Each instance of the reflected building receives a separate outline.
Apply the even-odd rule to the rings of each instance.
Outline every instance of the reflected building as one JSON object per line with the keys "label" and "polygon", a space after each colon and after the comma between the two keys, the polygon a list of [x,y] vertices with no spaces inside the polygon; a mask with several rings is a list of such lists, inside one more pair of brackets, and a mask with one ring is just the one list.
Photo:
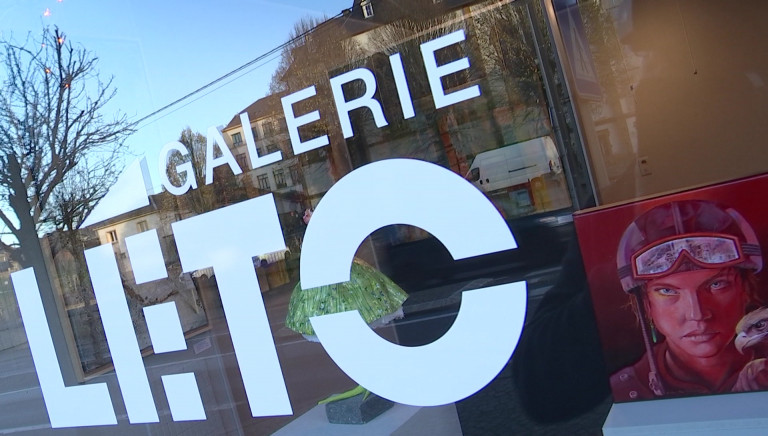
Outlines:
{"label": "reflected building", "polygon": [[[267,96],[255,102],[243,111],[248,113],[259,156],[281,151],[283,161],[247,172],[250,187],[275,193],[279,213],[314,206],[325,191],[344,174],[367,163],[394,156],[418,159],[440,164],[462,176],[467,176],[473,161],[481,153],[550,135],[559,146],[550,167],[560,168],[563,145],[557,140],[549,114],[550,105],[538,67],[535,35],[523,24],[529,19],[522,8],[495,7],[491,4],[466,1],[420,1],[417,7],[411,2],[388,1],[367,2],[364,8],[359,0],[341,16],[323,23],[291,47],[290,58],[294,60],[276,80],[286,91]],[[487,193],[507,219],[571,207],[565,175],[558,171],[541,171],[542,176]],[[381,106],[387,125],[381,128],[368,109],[353,110],[348,114],[354,134],[344,136],[340,125],[329,79],[357,68],[366,68],[374,74],[377,88],[374,97]],[[445,95],[478,85],[481,96],[446,108],[437,109],[424,65],[420,44],[460,29],[465,31],[467,41],[436,52],[438,65],[467,57],[471,66],[443,78],[442,83]],[[303,141],[327,134],[329,145],[294,156],[280,100],[286,93],[315,85],[317,95],[294,105],[297,115],[318,110],[321,120],[298,128]],[[224,130],[239,163],[245,169],[250,160],[237,113]],[[399,54],[413,107],[413,116],[407,115],[402,107],[390,59],[393,54]],[[344,99],[350,101],[360,96],[364,87],[357,81],[343,86]],[[297,201],[285,203],[286,191]],[[521,161],[521,166],[536,165],[529,161]]]}
{"label": "reflected building", "polygon": [[[304,209],[311,206],[311,199],[321,195],[311,188],[322,183],[307,183],[305,179],[307,173],[311,175],[323,171],[313,171],[307,158],[301,159],[293,153],[280,102],[280,95],[269,95],[253,103],[233,117],[231,121],[222,129],[225,138],[243,173],[240,177],[240,183],[255,196],[261,194],[270,192],[274,194],[279,214],[283,215],[290,212],[303,213]],[[240,117],[240,113],[248,113],[250,133],[254,139],[257,156],[251,156],[247,146]],[[275,163],[254,168],[252,164],[257,158],[269,158],[277,160]]]}
{"label": "reflected building", "polygon": [[[546,92],[546,79],[540,69],[540,38],[529,24],[531,10],[492,2],[419,0],[415,3],[398,1],[362,2],[355,0],[352,8],[323,23],[288,46],[284,55],[291,62],[273,78],[273,88],[282,90],[258,100],[232,117],[222,132],[244,173],[239,180],[251,193],[273,193],[285,232],[294,235],[295,218],[291,215],[313,207],[334,182],[364,164],[393,157],[410,158],[436,163],[471,181],[492,200],[507,221],[571,209],[576,190],[565,174],[587,171],[582,155],[572,146],[567,146],[551,115],[560,104],[557,96]],[[422,44],[456,31],[463,31],[464,40],[434,52],[436,64],[443,65],[466,57],[470,66],[444,76],[439,84],[446,95],[477,86],[479,96],[443,108],[437,107],[434,86],[427,75]],[[339,113],[330,79],[363,67],[374,75],[376,90],[373,97],[380,106],[386,126],[367,108],[353,109],[346,115]],[[383,266],[401,251],[416,252],[402,245],[431,238],[425,231],[409,226],[390,226],[364,243],[359,254],[373,264]],[[298,127],[300,141],[326,136],[329,144],[295,155],[280,99],[313,85],[316,94],[291,106],[297,117],[317,110],[321,119]],[[253,169],[239,114],[247,113],[259,158],[280,152],[282,160]],[[404,106],[391,56],[399,56],[412,107],[410,111]],[[495,184],[484,182],[490,160],[503,173],[522,171],[530,177],[516,178],[505,176]],[[342,85],[341,98],[349,102],[363,95],[367,88],[359,79]],[[532,153],[520,143],[546,137],[553,150]],[[352,132],[345,134],[339,116],[348,116]],[[472,180],[472,165],[484,176]],[[499,157],[489,160],[488,152]],[[527,170],[540,165],[540,170]]]}
{"label": "reflected building", "polygon": [[[191,274],[182,272],[172,233],[171,224],[193,213],[180,208],[176,197],[164,192],[150,197],[148,206],[114,217],[87,228],[80,233],[82,247],[71,248],[66,241],[49,236],[47,243],[50,247],[57,280],[58,293],[62,295],[64,306],[71,324],[83,371],[86,376],[111,368],[111,358],[101,322],[97,304],[91,285],[82,251],[105,244],[111,244],[140,348],[148,353],[151,343],[142,308],[165,302],[174,302],[180,317],[183,330],[189,338],[208,327],[206,311],[197,285]],[[146,283],[137,283],[134,276],[132,262],[126,240],[147,232],[156,232],[168,277]],[[197,271],[195,276],[200,276],[207,271]]]}

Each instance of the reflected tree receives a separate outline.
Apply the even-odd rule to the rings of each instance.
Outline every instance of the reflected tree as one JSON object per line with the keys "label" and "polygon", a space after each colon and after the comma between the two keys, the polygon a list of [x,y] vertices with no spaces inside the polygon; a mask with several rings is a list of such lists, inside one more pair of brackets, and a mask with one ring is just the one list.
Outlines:
{"label": "reflected tree", "polygon": [[[287,40],[281,52],[279,64],[273,73],[270,84],[270,93],[275,94],[289,90],[289,86],[301,79],[303,85],[312,84],[318,73],[315,68],[310,69],[296,68],[301,64],[306,64],[306,48],[312,53],[318,54],[318,60],[328,55],[333,56],[335,50],[331,48],[332,44],[324,44],[318,40],[317,34],[312,34],[318,26],[328,20],[327,16],[320,17],[306,16],[294,23]],[[316,49],[322,52],[317,53]]]}
{"label": "reflected tree", "polygon": [[176,196],[169,193],[160,197],[161,207],[167,210],[181,209],[197,215],[248,198],[246,190],[242,185],[247,185],[247,183],[239,183],[238,179],[226,165],[214,168],[214,183],[206,185],[205,181],[207,140],[206,136],[187,127],[180,133],[178,141],[188,150],[187,156],[183,156],[179,153],[170,153],[166,166],[166,171],[169,181],[175,186],[182,186],[190,175],[184,172],[179,172],[178,167],[187,163],[191,164],[193,176],[197,187],[180,196]]}
{"label": "reflected tree", "polygon": [[7,202],[0,207],[0,218],[6,230],[6,238],[0,239],[0,246],[6,250],[9,244],[20,244],[16,260],[23,266],[40,265],[42,261],[38,240],[38,234],[58,228],[76,230],[117,174],[118,156],[122,151],[123,140],[133,131],[133,126],[124,115],[105,116],[105,108],[117,92],[110,78],[103,81],[96,70],[98,58],[83,47],[72,44],[58,28],[43,30],[41,42],[29,38],[22,46],[10,41],[0,41],[0,60],[4,68],[3,92],[0,97],[0,193]]}
{"label": "reflected tree", "polygon": [[298,115],[317,109],[321,116],[320,120],[301,127],[299,131],[302,138],[309,138],[328,135],[330,144],[328,158],[332,178],[336,181],[351,170],[350,159],[338,120],[334,115],[336,110],[328,81],[329,77],[342,71],[329,74],[343,65],[346,71],[362,65],[363,52],[357,42],[351,38],[341,19],[334,19],[305,17],[296,22],[282,51],[280,63],[272,77],[270,88],[271,93],[294,92],[315,84],[317,95],[294,105],[294,111]]}
{"label": "reflected tree", "polygon": [[195,213],[201,213],[215,209],[215,194],[213,185],[205,185],[205,169],[206,147],[207,138],[202,134],[188,127],[181,132],[178,140],[189,151],[188,156],[184,157],[177,153],[171,154],[168,159],[166,170],[169,180],[174,186],[180,186],[184,184],[189,174],[181,174],[175,169],[180,165],[187,162],[191,163],[197,188],[187,193],[180,199],[173,196],[167,196],[167,198],[178,201],[179,206],[190,210]]}
{"label": "reflected tree", "polygon": [[[104,79],[97,72],[98,58],[82,46],[72,44],[58,28],[45,28],[40,39],[28,37],[22,45],[8,39],[0,42],[0,62],[4,68],[1,77],[3,90],[0,97],[0,219],[3,229],[0,247],[23,267],[34,267],[47,316],[52,321],[60,319],[51,282],[47,277],[45,252],[40,241],[41,235],[58,230],[55,240],[56,249],[69,251],[74,257],[77,278],[70,277],[69,282],[76,282],[77,298],[90,302],[92,294],[82,253],[83,242],[78,231],[83,221],[119,174],[124,141],[135,129],[123,114],[106,115],[108,105],[116,93],[112,77]],[[53,328],[52,332],[65,379],[71,382],[76,376],[67,358],[66,339],[61,328]],[[87,316],[90,326],[98,325],[95,309],[89,308]],[[104,334],[95,329],[89,329],[92,335]]]}

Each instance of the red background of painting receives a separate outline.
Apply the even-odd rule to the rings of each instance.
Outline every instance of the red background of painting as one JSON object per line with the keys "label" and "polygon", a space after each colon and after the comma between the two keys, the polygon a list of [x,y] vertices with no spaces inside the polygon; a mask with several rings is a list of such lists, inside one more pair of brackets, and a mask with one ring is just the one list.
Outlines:
{"label": "red background of painting", "polygon": [[617,273],[616,256],[619,241],[625,229],[637,216],[654,207],[671,201],[696,199],[712,201],[737,210],[750,224],[756,232],[763,254],[764,269],[758,274],[758,282],[761,287],[768,287],[768,273],[766,266],[768,259],[768,174],[766,174],[621,205],[582,211],[574,214],[574,221],[582,254],[608,370],[612,373],[638,360],[643,355],[642,335],[636,318],[629,304],[629,296],[623,292]]}

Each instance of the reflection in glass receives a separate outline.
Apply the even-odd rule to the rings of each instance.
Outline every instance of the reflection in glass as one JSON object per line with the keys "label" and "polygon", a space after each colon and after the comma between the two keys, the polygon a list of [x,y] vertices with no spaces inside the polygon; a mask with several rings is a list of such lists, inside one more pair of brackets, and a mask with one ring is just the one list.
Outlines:
{"label": "reflection in glass", "polygon": [[[382,310],[388,314],[401,306],[405,316],[379,332],[393,342],[408,345],[426,344],[445,332],[453,322],[463,290],[517,281],[537,268],[548,268],[557,262],[565,244],[574,195],[569,188],[574,145],[551,115],[561,108],[559,84],[546,82],[542,65],[552,65],[551,52],[541,53],[541,18],[529,2],[430,2],[406,11],[385,2],[370,1],[366,9],[356,0],[354,8],[331,20],[299,19],[271,79],[270,94],[223,114],[221,134],[202,125],[164,133],[179,146],[163,157],[165,177],[174,188],[191,187],[179,196],[167,189],[149,196],[149,205],[81,229],[79,225],[119,172],[119,160],[109,153],[80,152],[90,157],[42,201],[10,220],[22,232],[15,236],[22,249],[4,247],[0,261],[0,331],[0,345],[12,347],[25,342],[7,275],[15,269],[34,264],[51,317],[59,303],[64,330],[58,339],[60,360],[70,352],[76,359],[72,383],[85,379],[115,382],[112,362],[83,251],[107,244],[118,265],[121,286],[151,385],[160,384],[159,375],[194,372],[209,422],[257,433],[270,433],[311,408],[329,393],[349,388],[351,381],[337,369],[318,345],[305,342],[285,324],[291,293],[298,285],[298,268],[306,224],[303,220],[337,181],[362,165],[391,158],[411,158],[435,163],[468,180],[493,203],[517,237],[520,249],[456,262],[431,234],[414,226],[394,225],[378,230],[363,242],[355,256],[383,277],[391,278],[395,305]],[[271,193],[286,248],[252,258],[260,289],[249,289],[264,300],[295,417],[253,419],[244,404],[243,381],[234,358],[215,269],[182,272],[176,240],[171,224],[235,205]],[[189,349],[164,356],[153,355],[143,308],[174,302]],[[138,284],[133,272],[138,258],[126,247],[126,238],[156,230],[167,277]],[[297,127],[302,142],[326,136],[329,144],[300,153],[292,141],[282,99],[312,86],[316,94],[291,105],[296,118],[317,111],[320,119]],[[3,161],[8,177],[5,212],[14,210],[16,173],[46,174],[20,144]],[[381,108],[382,124],[367,105],[348,112],[352,135],[344,135],[338,100],[350,102],[368,95]],[[27,199],[41,200],[50,183],[30,181],[23,189]],[[135,127],[118,118],[110,144],[118,144]],[[468,64],[436,80],[430,71],[432,61],[436,67]],[[335,94],[330,80],[349,73],[370,79],[343,82]],[[435,89],[448,96],[469,96],[443,107]],[[449,34],[453,42],[433,51],[424,48]],[[211,168],[211,161],[229,153],[226,163]],[[450,193],[435,191],[435,197],[451,202]],[[66,80],[58,85],[73,90],[78,82]],[[306,382],[307,366],[313,366],[313,380]],[[73,193],[92,195],[81,203]],[[416,175],[401,174],[402,179],[417,180]],[[240,217],[238,222],[251,223],[251,217]],[[95,176],[97,167],[106,175]],[[80,214],[74,219],[63,212]]]}

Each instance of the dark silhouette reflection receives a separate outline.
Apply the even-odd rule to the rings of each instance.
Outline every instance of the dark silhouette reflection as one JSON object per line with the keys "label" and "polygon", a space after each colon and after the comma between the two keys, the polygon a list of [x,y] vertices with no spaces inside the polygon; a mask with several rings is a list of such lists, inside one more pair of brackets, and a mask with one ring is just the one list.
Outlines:
{"label": "dark silhouette reflection", "polygon": [[543,422],[555,422],[564,421],[583,414],[602,402],[610,393],[607,374],[604,362],[587,281],[577,240],[575,234],[563,260],[556,283],[546,294],[526,326],[512,360],[513,376],[522,400],[523,409],[534,419]]}

